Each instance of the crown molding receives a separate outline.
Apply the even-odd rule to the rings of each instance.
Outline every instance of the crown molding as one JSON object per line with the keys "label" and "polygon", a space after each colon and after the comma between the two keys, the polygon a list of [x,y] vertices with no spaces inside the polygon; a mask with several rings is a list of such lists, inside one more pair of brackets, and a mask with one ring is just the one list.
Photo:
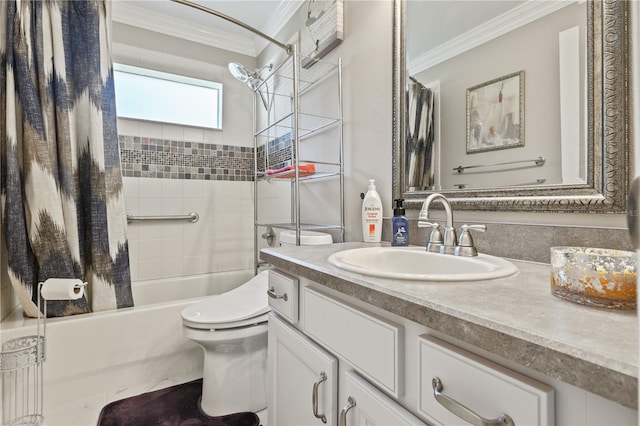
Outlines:
{"label": "crown molding", "polygon": [[112,1],[112,20],[128,25],[203,44],[218,48],[235,52],[254,57],[257,55],[257,49],[251,36],[241,36],[218,30],[212,26],[197,24],[178,18],[135,6],[129,2]]}
{"label": "crown molding", "polygon": [[494,39],[527,24],[559,10],[576,2],[570,1],[529,1],[459,36],[428,51],[407,63],[408,72],[413,75]]}
{"label": "crown molding", "polygon": [[[306,2],[306,0],[282,0],[276,10],[269,18],[265,28],[261,31],[274,37],[282,31],[287,23],[293,18],[298,11]],[[257,53],[262,52],[269,42],[259,37],[255,36],[255,40],[257,47]],[[284,43],[287,43],[282,40],[278,40]]]}

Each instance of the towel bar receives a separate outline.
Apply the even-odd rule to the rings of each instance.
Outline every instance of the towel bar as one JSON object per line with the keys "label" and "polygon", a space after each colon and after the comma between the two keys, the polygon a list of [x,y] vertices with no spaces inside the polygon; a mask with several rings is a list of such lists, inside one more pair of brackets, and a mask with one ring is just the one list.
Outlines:
{"label": "towel bar", "polygon": [[140,221],[156,221],[165,220],[169,221],[180,220],[186,220],[192,223],[196,223],[199,219],[199,215],[195,212],[191,212],[186,215],[177,215],[155,216],[136,216],[127,214],[127,222]]}

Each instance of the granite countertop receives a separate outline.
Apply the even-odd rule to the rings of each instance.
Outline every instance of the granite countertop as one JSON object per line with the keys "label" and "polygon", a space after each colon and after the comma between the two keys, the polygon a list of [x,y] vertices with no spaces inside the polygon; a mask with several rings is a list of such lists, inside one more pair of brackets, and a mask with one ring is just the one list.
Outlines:
{"label": "granite countertop", "polygon": [[329,255],[342,250],[376,245],[361,243],[338,243],[333,245],[267,248],[261,251],[261,259],[275,266],[430,328],[521,365],[630,407],[637,409],[638,375],[638,320],[635,311],[614,311],[578,305],[552,296],[550,292],[548,264],[511,260],[520,269],[516,276],[481,282],[462,282],[428,283],[375,278],[340,270],[327,262]]}

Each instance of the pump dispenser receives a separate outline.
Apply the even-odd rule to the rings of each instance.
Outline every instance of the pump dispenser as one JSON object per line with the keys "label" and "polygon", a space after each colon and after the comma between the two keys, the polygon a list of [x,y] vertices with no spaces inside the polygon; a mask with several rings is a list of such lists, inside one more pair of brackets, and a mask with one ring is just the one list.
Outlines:
{"label": "pump dispenser", "polygon": [[381,242],[381,237],[383,212],[381,199],[375,187],[375,180],[371,179],[370,178],[368,190],[364,198],[362,208],[363,242]]}
{"label": "pump dispenser", "polygon": [[403,206],[404,199],[395,199],[394,214],[391,220],[392,224],[392,246],[408,246],[409,242],[409,237],[408,233],[409,229],[409,223],[407,218],[405,215],[405,210]]}

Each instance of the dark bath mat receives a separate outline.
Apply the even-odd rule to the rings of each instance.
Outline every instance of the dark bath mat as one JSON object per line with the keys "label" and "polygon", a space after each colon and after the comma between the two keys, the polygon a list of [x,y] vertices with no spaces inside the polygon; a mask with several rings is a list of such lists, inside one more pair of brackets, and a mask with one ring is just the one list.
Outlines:
{"label": "dark bath mat", "polygon": [[208,416],[200,410],[199,401],[202,391],[202,378],[194,381],[139,395],[110,403],[101,410],[97,426],[149,426],[153,425],[172,426],[258,426],[260,422],[256,414],[249,412],[239,413],[215,417]]}

